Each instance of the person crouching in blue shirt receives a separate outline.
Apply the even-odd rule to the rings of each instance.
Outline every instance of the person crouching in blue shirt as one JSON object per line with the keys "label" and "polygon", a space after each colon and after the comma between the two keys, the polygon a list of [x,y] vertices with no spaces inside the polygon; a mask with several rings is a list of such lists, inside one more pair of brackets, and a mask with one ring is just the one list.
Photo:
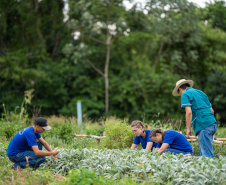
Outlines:
{"label": "person crouching in blue shirt", "polygon": [[[52,156],[56,157],[59,152],[57,149],[53,150],[52,149],[46,141],[41,137],[40,133],[42,133],[46,130],[50,130],[52,128],[50,127],[49,127],[46,119],[42,117],[39,117],[35,119],[34,126],[32,127],[28,127],[18,132],[14,137],[9,144],[7,152],[9,160],[16,164],[12,165],[12,169],[16,170],[17,169],[22,169],[26,167],[26,165],[33,168],[37,169],[40,165],[42,163],[46,161],[45,156]],[[45,147],[47,151],[42,151],[42,146],[44,146]],[[37,138],[39,141],[38,143],[36,140]]]}
{"label": "person crouching in blue shirt", "polygon": [[164,131],[161,129],[154,129],[151,131],[150,138],[155,142],[160,144],[157,146],[155,151],[157,151],[160,155],[163,153],[169,152],[173,154],[189,154],[193,155],[193,151],[191,146],[190,144],[184,135],[180,133],[173,130],[170,130]]}
{"label": "person crouching in blue shirt", "polygon": [[156,143],[150,139],[150,134],[151,130],[145,129],[145,128],[142,122],[138,120],[136,120],[132,122],[131,125],[132,132],[136,135],[134,139],[133,143],[131,147],[132,150],[136,150],[134,149],[138,147],[137,146],[141,143],[141,144],[143,148],[144,149],[148,151],[153,149],[153,148],[157,146],[157,143]]}

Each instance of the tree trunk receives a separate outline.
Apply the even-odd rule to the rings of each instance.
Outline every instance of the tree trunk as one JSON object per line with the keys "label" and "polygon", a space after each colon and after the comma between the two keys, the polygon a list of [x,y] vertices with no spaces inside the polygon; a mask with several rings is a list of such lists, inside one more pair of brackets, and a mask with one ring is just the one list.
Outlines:
{"label": "tree trunk", "polygon": [[110,56],[110,37],[109,35],[107,46],[106,60],[105,67],[105,74],[104,72],[105,76],[104,75],[105,79],[105,111],[106,117],[109,111],[109,83],[108,72],[109,68]]}

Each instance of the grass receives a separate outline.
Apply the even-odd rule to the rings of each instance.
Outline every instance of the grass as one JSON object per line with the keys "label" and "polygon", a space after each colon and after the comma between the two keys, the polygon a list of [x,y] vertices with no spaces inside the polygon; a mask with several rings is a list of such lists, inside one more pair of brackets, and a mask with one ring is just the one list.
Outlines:
{"label": "grass", "polygon": [[218,126],[217,131],[214,136],[216,138],[226,138],[226,127],[219,127]]}

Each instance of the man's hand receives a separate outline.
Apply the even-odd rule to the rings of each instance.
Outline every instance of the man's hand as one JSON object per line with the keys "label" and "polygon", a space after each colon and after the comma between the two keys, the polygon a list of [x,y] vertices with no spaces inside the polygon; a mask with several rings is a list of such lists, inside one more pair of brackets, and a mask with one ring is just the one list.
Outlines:
{"label": "man's hand", "polygon": [[56,149],[52,151],[54,157],[58,155],[57,154],[60,152],[58,151],[60,150]]}
{"label": "man's hand", "polygon": [[186,135],[189,139],[190,137],[192,134],[191,135],[191,130],[189,129],[187,129],[187,131]]}
{"label": "man's hand", "polygon": [[58,153],[54,155],[53,154],[54,160],[57,160],[57,155],[59,152],[59,150],[57,149],[55,149],[54,152],[57,152],[58,150]]}

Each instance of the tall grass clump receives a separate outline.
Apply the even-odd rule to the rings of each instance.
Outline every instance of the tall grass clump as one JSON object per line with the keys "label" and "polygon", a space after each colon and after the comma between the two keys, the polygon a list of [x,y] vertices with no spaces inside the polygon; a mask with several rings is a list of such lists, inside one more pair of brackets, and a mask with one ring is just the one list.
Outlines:
{"label": "tall grass clump", "polygon": [[100,143],[101,146],[110,149],[117,149],[130,147],[133,141],[134,137],[134,135],[131,130],[130,126],[123,121],[115,118],[116,117],[111,117],[106,120],[105,125],[106,138],[102,139]]}

